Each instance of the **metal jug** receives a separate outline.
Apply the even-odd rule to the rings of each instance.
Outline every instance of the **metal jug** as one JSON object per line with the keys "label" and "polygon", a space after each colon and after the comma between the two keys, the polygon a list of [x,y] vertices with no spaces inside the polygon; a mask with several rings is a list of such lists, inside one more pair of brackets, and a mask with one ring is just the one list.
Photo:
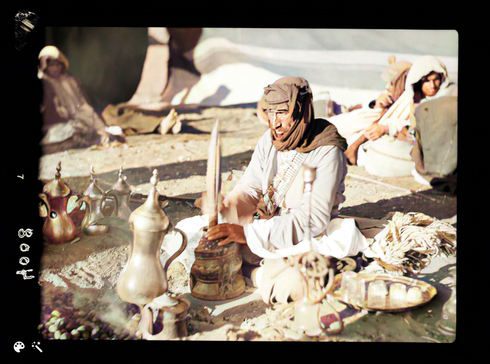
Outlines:
{"label": "metal jug", "polygon": [[142,338],[146,340],[169,340],[187,336],[187,331],[186,322],[189,317],[187,313],[191,303],[184,299],[176,297],[171,297],[166,293],[161,296],[157,297],[143,308],[139,325],[139,330],[142,334]]}
{"label": "metal jug", "polygon": [[76,199],[77,197],[68,186],[61,178],[61,162],[59,162],[56,170],[55,179],[48,183],[43,188],[43,193],[39,194],[43,205],[47,208],[47,215],[43,227],[43,234],[46,241],[51,244],[63,244],[74,240],[77,234],[76,227],[70,215],[78,212],[79,207],[75,205],[74,209],[68,213],[68,207],[70,199]]}
{"label": "metal jug", "polygon": [[129,223],[134,236],[131,252],[128,262],[118,278],[117,289],[118,294],[123,301],[139,305],[141,309],[155,298],[165,293],[168,286],[166,273],[169,266],[185,249],[187,245],[187,237],[183,231],[173,228],[183,236],[182,246],[168,259],[163,268],[159,258],[160,248],[165,236],[170,230],[170,221],[158,203],[158,194],[156,186],[158,182],[158,171],[154,170],[150,182],[153,186],[144,204],[137,208],[129,217]]}
{"label": "metal jug", "polygon": [[128,221],[131,211],[129,205],[129,201],[131,190],[130,186],[126,181],[127,177],[123,175],[123,170],[122,165],[119,170],[119,179],[112,188],[106,192],[106,196],[113,196],[116,201],[116,205],[117,207],[112,214],[112,216],[121,218]]}
{"label": "metal jug", "polygon": [[[94,167],[91,167],[90,179],[91,183],[77,201],[79,205],[85,203],[87,210],[81,225],[82,233],[89,236],[94,236],[106,233],[109,229],[109,227],[105,225],[96,225],[93,223],[104,217],[105,217],[102,211],[103,204],[107,198],[107,196],[97,184],[97,179],[95,178]],[[117,201],[116,199],[115,204],[116,204],[115,209],[118,210]]]}

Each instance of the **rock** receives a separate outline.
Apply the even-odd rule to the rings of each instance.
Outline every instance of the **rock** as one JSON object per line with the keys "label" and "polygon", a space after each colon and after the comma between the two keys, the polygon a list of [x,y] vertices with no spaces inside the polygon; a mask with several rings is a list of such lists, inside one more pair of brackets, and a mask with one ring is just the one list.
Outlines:
{"label": "rock", "polygon": [[82,325],[77,328],[77,329],[79,332],[83,332],[86,331],[86,325],[83,325],[82,323]]}
{"label": "rock", "polygon": [[54,309],[56,310],[54,310],[51,312],[51,316],[59,317],[61,314],[58,310]]}
{"label": "rock", "polygon": [[91,333],[91,337],[94,338],[95,338],[99,337],[100,333],[100,329],[96,326],[96,327],[92,329]]}
{"label": "rock", "polygon": [[57,330],[54,334],[54,339],[59,340],[61,336],[61,334],[60,330]]}
{"label": "rock", "polygon": [[63,333],[60,337],[61,340],[66,340],[71,338],[71,337],[70,333]]}
{"label": "rock", "polygon": [[80,337],[80,333],[79,331],[75,329],[76,330],[72,330],[71,333],[71,334],[74,339],[78,339]]}
{"label": "rock", "polygon": [[53,325],[49,326],[48,331],[51,333],[53,333],[57,331],[58,330],[58,326],[55,324],[51,324]]}
{"label": "rock", "polygon": [[66,320],[63,318],[61,318],[58,322],[58,324],[57,322],[59,328],[64,328],[66,325]]}
{"label": "rock", "polygon": [[[181,127],[182,126],[178,124],[181,124],[180,119],[175,109],[172,109],[169,113],[161,122],[159,128],[158,126],[158,131],[163,135],[168,133],[171,131],[175,134],[179,132]],[[174,126],[175,128],[175,133],[174,130]]]}

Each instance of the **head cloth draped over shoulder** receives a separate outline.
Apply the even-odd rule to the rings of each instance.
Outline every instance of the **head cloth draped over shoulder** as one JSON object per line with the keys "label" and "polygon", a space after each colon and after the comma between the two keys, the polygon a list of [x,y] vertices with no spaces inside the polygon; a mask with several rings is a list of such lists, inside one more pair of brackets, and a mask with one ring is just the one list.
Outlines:
{"label": "head cloth draped over shoulder", "polygon": [[406,79],[412,65],[412,63],[405,61],[396,61],[396,59],[393,55],[390,60],[390,65],[386,68],[381,77],[385,82],[390,84],[391,92],[391,96],[394,103],[402,94],[405,90]]}
{"label": "head cloth draped over shoulder", "polygon": [[261,100],[264,110],[273,110],[284,109],[288,111],[287,117],[293,120],[293,124],[282,139],[277,138],[275,131],[271,127],[271,133],[272,141],[276,149],[280,151],[296,150],[299,152],[308,152],[317,148],[323,145],[334,145],[339,147],[344,151],[347,147],[346,141],[338,132],[336,127],[325,119],[314,119],[312,91],[308,83],[304,78],[287,76],[280,79],[264,88],[264,96]]}

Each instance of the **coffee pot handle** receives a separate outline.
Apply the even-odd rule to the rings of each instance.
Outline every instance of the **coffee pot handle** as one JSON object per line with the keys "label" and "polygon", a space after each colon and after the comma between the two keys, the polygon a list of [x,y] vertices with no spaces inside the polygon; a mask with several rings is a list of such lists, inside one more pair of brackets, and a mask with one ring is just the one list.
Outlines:
{"label": "coffee pot handle", "polygon": [[50,208],[49,203],[47,199],[47,195],[44,193],[40,193],[39,196],[41,200],[41,203],[45,205],[47,210],[47,216],[49,216],[50,212]]}
{"label": "coffee pot handle", "polygon": [[75,194],[73,194],[69,197],[68,202],[69,204],[70,202],[70,200],[74,197],[76,197],[75,203],[75,207],[70,211],[68,211],[68,207],[67,205],[66,211],[70,217],[73,213],[74,214],[80,210],[83,204],[79,201],[81,195]]}
{"label": "coffee pot handle", "polygon": [[181,230],[177,228],[174,228],[172,229],[178,232],[182,235],[182,244],[180,248],[166,261],[164,268],[165,272],[169,269],[168,268],[174,259],[176,258],[186,249],[187,245],[187,237],[185,233]]}
{"label": "coffee pot handle", "polygon": [[107,198],[111,198],[113,199],[115,203],[115,207],[114,208],[111,212],[110,216],[117,216],[118,211],[119,207],[119,203],[113,192],[115,191],[112,189],[111,189],[104,193],[103,203]]}
{"label": "coffee pot handle", "polygon": [[152,336],[153,332],[153,313],[151,309],[150,310],[149,305],[145,305],[142,310],[141,315],[140,323],[139,323],[138,327],[142,334],[143,339],[147,340]]}

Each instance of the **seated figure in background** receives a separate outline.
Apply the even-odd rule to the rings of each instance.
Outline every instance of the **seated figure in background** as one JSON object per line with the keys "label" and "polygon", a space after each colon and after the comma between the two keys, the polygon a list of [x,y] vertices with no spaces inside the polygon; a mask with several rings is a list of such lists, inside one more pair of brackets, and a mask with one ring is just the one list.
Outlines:
{"label": "seated figure in background", "polygon": [[[455,84],[449,81],[446,65],[435,56],[427,55],[418,58],[413,64],[408,72],[404,91],[398,99],[382,117],[378,123],[374,124],[364,132],[359,149],[359,159],[357,164],[363,166],[370,174],[383,177],[396,177],[414,175],[415,165],[412,155],[414,140],[413,134],[417,123],[416,118],[417,111],[422,104],[426,110],[428,101],[432,103],[436,100],[449,96],[448,102],[454,104],[457,99],[457,88]],[[455,107],[447,108],[444,103],[442,107],[448,111],[444,117],[447,122],[452,124],[456,123]],[[443,130],[445,124],[441,122],[440,126]],[[365,154],[363,159],[361,161],[361,154]],[[437,109],[440,103],[435,103]]]}
{"label": "seated figure in background", "polygon": [[108,139],[108,134],[105,130],[106,126],[102,119],[88,102],[80,81],[69,72],[69,62],[63,53],[53,46],[46,46],[40,51],[39,58],[38,78],[42,80],[43,86],[43,99],[41,110],[43,117],[43,137],[41,144],[45,150],[60,151],[73,148],[87,147],[94,144],[98,144],[104,137]]}
{"label": "seated figure in background", "polygon": [[[332,116],[328,115],[324,116],[336,126],[339,132],[347,141],[348,147],[345,153],[348,159],[348,164],[357,165],[358,152],[359,146],[369,140],[369,138],[376,138],[377,125],[381,118],[387,111],[398,99],[404,91],[406,78],[412,64],[405,61],[396,61],[396,57],[392,56],[388,59],[390,64],[380,77],[386,82],[385,90],[380,94],[378,98],[358,107],[350,108],[350,112]],[[323,105],[316,101],[315,112]]]}

